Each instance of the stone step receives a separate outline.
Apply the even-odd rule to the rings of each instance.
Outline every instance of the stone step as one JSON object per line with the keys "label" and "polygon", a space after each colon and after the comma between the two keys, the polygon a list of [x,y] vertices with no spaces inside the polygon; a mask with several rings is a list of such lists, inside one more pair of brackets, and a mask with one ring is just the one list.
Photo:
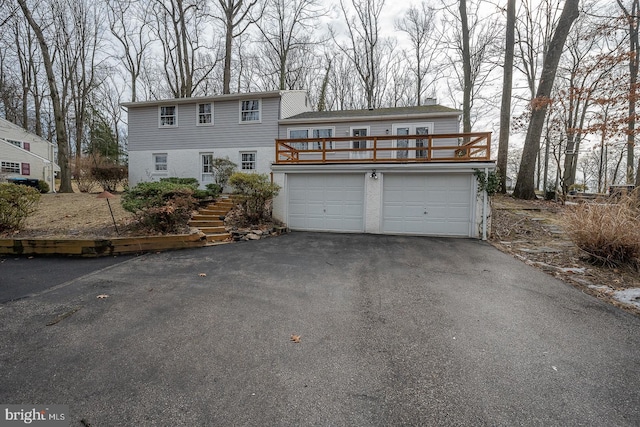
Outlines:
{"label": "stone step", "polygon": [[193,219],[189,221],[188,225],[192,227],[198,228],[205,227],[213,227],[224,226],[224,222],[222,220],[216,219],[203,219],[195,220]]}
{"label": "stone step", "polygon": [[223,217],[226,215],[222,214],[218,214],[199,213],[192,215],[191,220],[221,220],[220,216],[221,217]]}
{"label": "stone step", "polygon": [[209,234],[225,233],[227,229],[223,226],[215,226],[213,227],[198,227],[199,230],[204,233],[208,235]]}
{"label": "stone step", "polygon": [[216,242],[223,241],[227,240],[231,238],[231,234],[229,233],[218,233],[216,234],[207,234],[206,238],[208,243],[209,242]]}

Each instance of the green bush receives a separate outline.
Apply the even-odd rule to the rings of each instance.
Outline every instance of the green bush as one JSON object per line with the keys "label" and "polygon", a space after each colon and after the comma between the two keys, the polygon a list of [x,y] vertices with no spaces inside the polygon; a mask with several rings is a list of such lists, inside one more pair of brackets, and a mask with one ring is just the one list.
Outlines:
{"label": "green bush", "polygon": [[42,180],[38,180],[38,189],[40,193],[45,194],[49,192],[50,191],[50,187],[46,181]]}
{"label": "green bush", "polygon": [[199,186],[199,181],[195,178],[189,177],[185,178],[179,177],[168,177],[166,178],[162,178],[161,177],[160,182],[165,182],[182,185],[186,185],[192,187],[195,191]]}
{"label": "green bush", "polygon": [[638,225],[640,221],[640,209],[637,198],[631,196],[627,196],[616,203],[586,203],[575,206],[567,215],[566,229],[573,242],[588,255],[592,262],[611,267],[628,266],[636,268],[640,267],[640,229]]}
{"label": "green bush", "polygon": [[218,184],[214,183],[210,183],[206,185],[206,190],[211,197],[216,198],[222,193],[222,187]]}
{"label": "green bush", "polygon": [[196,200],[193,196],[195,190],[191,185],[179,184],[168,181],[140,183],[123,194],[121,204],[126,211],[134,213],[138,222],[141,227],[150,231],[167,233],[180,231],[185,228],[197,204]]}
{"label": "green bush", "polygon": [[241,205],[243,215],[248,223],[253,224],[258,224],[271,217],[267,202],[277,195],[281,187],[274,183],[270,182],[268,175],[264,174],[235,172],[229,179],[229,183],[234,189],[234,193],[241,196]]}
{"label": "green bush", "polygon": [[40,198],[40,194],[37,189],[22,185],[17,185],[9,183],[0,183],[0,232],[7,231],[16,231],[20,229],[27,217],[36,211],[38,202]]}

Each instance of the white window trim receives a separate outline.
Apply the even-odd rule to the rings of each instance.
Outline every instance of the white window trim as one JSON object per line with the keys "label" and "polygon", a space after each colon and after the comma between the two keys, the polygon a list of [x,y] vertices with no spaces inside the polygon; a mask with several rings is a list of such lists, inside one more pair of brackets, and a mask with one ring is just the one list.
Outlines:
{"label": "white window trim", "polygon": [[[434,135],[434,122],[423,122],[421,123],[398,123],[392,125],[392,132],[393,136],[396,136],[397,130],[399,128],[409,128],[409,135],[415,135],[416,129],[418,127],[425,127],[429,129],[429,135]],[[410,139],[408,142],[408,148],[415,148],[416,139]],[[408,152],[408,158],[416,158],[417,151],[413,150]],[[392,147],[397,149],[397,139],[393,139],[392,142]],[[397,151],[393,151],[393,157],[397,159]],[[404,138],[397,138],[400,139]]]}
{"label": "white window trim", "polygon": [[[350,158],[354,158],[359,159],[359,158],[366,159],[372,157],[372,152],[349,152]],[[353,134],[354,130],[366,129],[367,134],[366,136],[370,138],[371,134],[370,126],[366,125],[367,126],[351,126],[349,132],[349,136],[351,137],[355,136]],[[372,142],[371,140],[366,140],[366,148],[371,148]],[[350,148],[354,150],[353,142],[354,141],[350,141]]]}
{"label": "white window trim", "polygon": [[[169,171],[168,164],[168,153],[152,153],[153,173],[154,174],[160,175],[164,175],[168,174],[168,169]],[[158,163],[156,160],[156,156],[165,156],[166,158],[166,169],[164,170],[158,170],[157,167]]]}
{"label": "white window trim", "polygon": [[[160,105],[162,106],[158,106],[158,127],[161,128],[177,128],[178,126],[178,106],[176,105]],[[161,113],[163,107],[174,107],[174,124],[172,125],[162,125],[162,117]]]}
{"label": "white window trim", "polygon": [[[21,162],[7,161],[3,161],[0,161],[0,172],[2,173],[17,174],[21,174],[22,172]],[[8,170],[8,169],[12,169],[13,170]]]}
{"label": "white window trim", "polygon": [[[314,139],[313,134],[313,130],[324,129],[331,129],[332,133],[331,139],[336,137],[335,126],[312,126],[310,127],[301,127],[287,128],[287,139],[291,139],[290,137],[291,131],[298,131],[307,130],[307,139]],[[329,145],[331,145],[325,149],[329,150],[334,149],[334,142],[330,140]],[[306,146],[308,147],[305,149],[321,149],[319,148]]]}
{"label": "white window trim", "polygon": [[[257,151],[243,151],[239,152],[239,158],[240,170],[243,171],[256,171],[257,169]],[[244,169],[243,166],[243,158],[242,158],[244,154],[253,154],[254,156],[253,164],[254,168],[252,169]],[[245,163],[249,163],[251,162],[247,162]]]}
{"label": "white window trim", "polygon": [[[200,181],[202,185],[206,185],[206,184],[214,182],[214,177],[215,173],[212,167],[210,172],[204,172],[204,156],[210,156],[213,164],[214,154],[213,152],[199,152],[200,164]],[[209,177],[210,175],[211,179],[209,180],[205,180],[205,176]]]}
{"label": "white window trim", "polygon": [[[212,102],[205,102],[201,103],[196,103],[196,126],[208,127],[213,126],[214,126],[214,103]],[[209,123],[200,123],[200,113],[199,109],[200,105],[204,105],[207,104],[211,105],[211,122]]]}
{"label": "white window trim", "polygon": [[[250,99],[243,99],[239,100],[239,124],[257,124],[262,123],[262,99],[260,98],[254,98]],[[257,100],[258,102],[258,120],[243,121],[242,118],[242,105],[243,101],[255,101]]]}

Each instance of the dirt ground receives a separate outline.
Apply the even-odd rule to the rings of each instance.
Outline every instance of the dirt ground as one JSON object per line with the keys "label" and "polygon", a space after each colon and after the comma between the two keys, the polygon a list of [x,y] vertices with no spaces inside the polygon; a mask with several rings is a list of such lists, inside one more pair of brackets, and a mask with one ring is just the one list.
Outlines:
{"label": "dirt ground", "polygon": [[130,235],[131,231],[129,227],[133,219],[133,215],[123,209],[120,202],[121,194],[114,194],[114,198],[109,200],[96,198],[100,193],[51,193],[42,195],[36,212],[27,219],[23,230],[9,235],[5,234],[5,237],[22,238],[34,237],[41,238],[81,238],[114,237],[118,235],[116,232],[109,208],[109,204],[121,235]]}
{"label": "dirt ground", "polygon": [[637,271],[623,268],[614,269],[592,264],[587,259],[586,254],[576,247],[566,234],[563,228],[564,217],[568,209],[572,209],[572,204],[541,200],[525,201],[514,199],[508,196],[497,195],[492,198],[492,227],[491,242],[495,247],[568,283],[589,294],[636,314],[640,316],[640,276]]}
{"label": "dirt ground", "polygon": [[[498,195],[492,198],[492,229],[490,241],[496,248],[575,286],[583,291],[636,314],[640,316],[640,276],[638,272],[625,269],[612,269],[590,264],[582,252],[569,240],[562,227],[564,214],[571,206],[544,200],[524,201]],[[27,220],[24,228],[21,232],[0,236],[6,238],[109,238],[117,235],[106,199],[97,199],[98,193],[75,193],[71,194],[42,194],[37,212]],[[109,201],[121,236],[136,234],[132,228],[133,216],[121,207],[119,194]],[[631,298],[624,302],[617,298],[617,292],[632,292]],[[634,299],[635,288],[638,292]]]}

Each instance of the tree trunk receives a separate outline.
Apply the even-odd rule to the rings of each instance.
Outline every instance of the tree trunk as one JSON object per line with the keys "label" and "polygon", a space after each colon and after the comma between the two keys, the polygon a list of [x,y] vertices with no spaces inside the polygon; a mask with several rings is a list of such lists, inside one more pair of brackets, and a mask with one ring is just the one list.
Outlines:
{"label": "tree trunk", "polygon": [[69,151],[68,138],[63,111],[56,81],[56,76],[53,69],[53,65],[47,43],[41,28],[33,18],[30,11],[26,5],[25,0],[17,0],[29,24],[34,31],[38,40],[40,46],[49,85],[55,122],[56,140],[58,147],[58,163],[61,170],[60,175],[61,185],[60,183],[59,193],[72,193],[71,176],[69,165]]}
{"label": "tree trunk", "polygon": [[463,132],[466,133],[471,132],[471,119],[470,115],[471,109],[471,92],[472,88],[471,81],[471,58],[469,36],[469,31],[466,7],[466,0],[460,0],[459,9],[460,13],[462,36],[462,46],[463,50],[462,54],[463,64],[463,117]]}
{"label": "tree trunk", "polygon": [[573,23],[579,14],[579,0],[566,0],[563,10],[558,22],[556,30],[545,56],[543,68],[535,98],[532,101],[532,116],[527,130],[520,167],[514,193],[514,197],[522,199],[536,199],[534,186],[535,164],[536,157],[540,147],[540,140],[548,107],[557,69],[563,50],[566,39]]}
{"label": "tree trunk", "polygon": [[508,0],[505,45],[505,60],[503,74],[503,88],[500,115],[500,129],[498,151],[497,171],[500,182],[500,193],[506,193],[506,175],[510,128],[512,85],[515,42],[515,18],[516,0]]}

